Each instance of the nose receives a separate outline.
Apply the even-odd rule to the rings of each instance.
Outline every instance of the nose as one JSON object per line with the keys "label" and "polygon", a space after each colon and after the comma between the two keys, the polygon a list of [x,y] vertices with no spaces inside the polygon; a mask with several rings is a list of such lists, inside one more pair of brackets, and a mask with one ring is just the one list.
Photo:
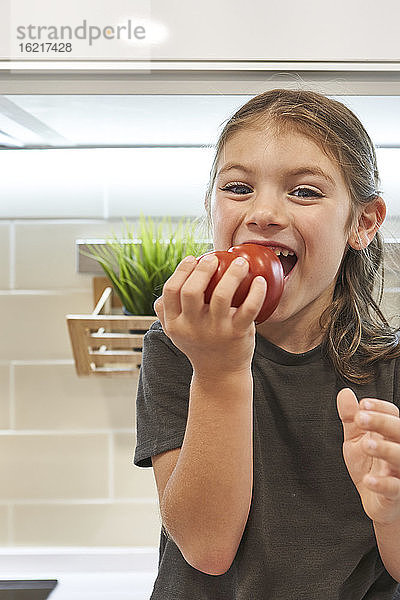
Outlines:
{"label": "nose", "polygon": [[270,188],[261,191],[255,196],[253,202],[249,204],[248,211],[246,217],[246,226],[256,226],[261,229],[265,229],[271,226],[274,226],[283,229],[289,225],[289,216],[284,196],[275,191]]}

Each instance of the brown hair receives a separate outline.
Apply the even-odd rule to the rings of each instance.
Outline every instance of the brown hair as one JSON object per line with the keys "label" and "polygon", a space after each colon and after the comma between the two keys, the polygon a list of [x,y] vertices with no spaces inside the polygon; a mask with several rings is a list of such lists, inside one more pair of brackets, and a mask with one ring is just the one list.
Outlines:
{"label": "brown hair", "polygon": [[[235,133],[245,128],[271,124],[278,135],[281,131],[295,130],[313,140],[340,168],[351,198],[351,208],[346,230],[348,235],[365,207],[376,199],[381,193],[378,189],[380,182],[374,145],[362,124],[353,112],[342,103],[313,91],[303,90],[274,89],[255,96],[240,108],[228,121],[224,127],[217,143],[205,199],[208,228],[211,223],[211,201],[219,159],[226,143]],[[384,247],[382,235],[378,230],[369,245],[365,249],[356,250],[348,245],[343,257],[336,283],[332,303],[320,316],[320,325],[324,333],[322,344],[323,353],[344,378],[354,383],[368,383],[376,379],[378,362],[400,356],[398,329],[390,326],[380,309],[384,286]],[[379,284],[378,301],[373,300],[374,289]]]}

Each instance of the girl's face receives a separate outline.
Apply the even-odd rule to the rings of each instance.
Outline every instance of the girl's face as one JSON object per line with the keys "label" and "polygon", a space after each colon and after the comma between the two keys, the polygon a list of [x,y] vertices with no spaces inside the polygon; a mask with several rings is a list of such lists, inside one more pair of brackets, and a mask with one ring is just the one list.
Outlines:
{"label": "girl's face", "polygon": [[218,163],[211,213],[213,226],[214,250],[222,250],[249,241],[269,242],[277,246],[281,243],[294,251],[297,256],[297,262],[285,283],[284,290],[278,307],[267,321],[257,326],[257,330],[273,343],[293,352],[303,352],[317,345],[322,338],[318,320],[324,309],[331,303],[336,280],[348,239],[344,230],[350,213],[350,197],[341,173],[338,168],[313,141],[297,132],[276,136],[267,128],[237,132],[227,143]]}

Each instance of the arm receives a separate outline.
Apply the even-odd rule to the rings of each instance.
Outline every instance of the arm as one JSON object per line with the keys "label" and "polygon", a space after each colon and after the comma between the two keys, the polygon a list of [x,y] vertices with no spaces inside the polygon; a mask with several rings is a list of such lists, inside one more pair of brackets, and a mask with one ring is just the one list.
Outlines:
{"label": "arm", "polygon": [[164,286],[162,298],[158,299],[154,306],[164,330],[174,343],[190,360],[193,370],[185,435],[178,460],[165,488],[160,507],[164,523],[187,561],[197,569],[210,574],[223,574],[230,566],[236,553],[249,513],[252,491],[252,420],[252,399],[253,385],[251,367],[255,344],[255,319],[263,303],[266,292],[265,278],[253,279],[248,295],[239,308],[232,308],[231,304],[235,291],[247,273],[249,265],[233,262],[222,276],[211,297],[209,306],[204,303],[204,293],[218,265],[218,259],[205,257],[198,263],[185,259]]}
{"label": "arm", "polygon": [[389,525],[380,524],[373,522],[379,552],[386,569],[389,573],[396,581],[400,582],[400,520]]}
{"label": "arm", "polygon": [[178,461],[165,489],[161,509],[164,524],[189,564],[206,573],[216,575],[227,571],[233,561],[247,521],[251,503],[253,476],[253,459],[252,426],[253,417],[252,400],[253,381],[250,370],[227,378],[222,377],[216,380],[201,378],[194,373],[191,386],[187,427]]}

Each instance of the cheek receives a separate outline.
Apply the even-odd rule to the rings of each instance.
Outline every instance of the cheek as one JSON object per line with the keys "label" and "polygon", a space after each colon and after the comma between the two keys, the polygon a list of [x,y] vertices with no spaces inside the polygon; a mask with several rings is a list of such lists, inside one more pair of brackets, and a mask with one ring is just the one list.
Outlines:
{"label": "cheek", "polygon": [[331,281],[335,276],[340,265],[346,246],[346,241],[343,222],[343,231],[340,223],[333,227],[334,217],[330,219],[326,217],[311,219],[305,224],[303,230],[305,238],[307,231],[307,236],[305,240],[306,258],[304,266],[308,271],[308,278],[313,281],[318,279],[327,281]]}
{"label": "cheek", "polygon": [[328,232],[326,236],[322,236],[320,231],[317,237],[316,235],[312,244],[308,246],[308,261],[306,261],[307,278],[310,283],[316,284],[324,286],[329,284],[336,279],[345,249],[345,242],[341,236]]}
{"label": "cheek", "polygon": [[240,213],[232,207],[228,207],[222,203],[213,203],[211,214],[212,216],[212,226],[214,245],[216,249],[226,249],[230,247],[233,235],[240,222]]}

